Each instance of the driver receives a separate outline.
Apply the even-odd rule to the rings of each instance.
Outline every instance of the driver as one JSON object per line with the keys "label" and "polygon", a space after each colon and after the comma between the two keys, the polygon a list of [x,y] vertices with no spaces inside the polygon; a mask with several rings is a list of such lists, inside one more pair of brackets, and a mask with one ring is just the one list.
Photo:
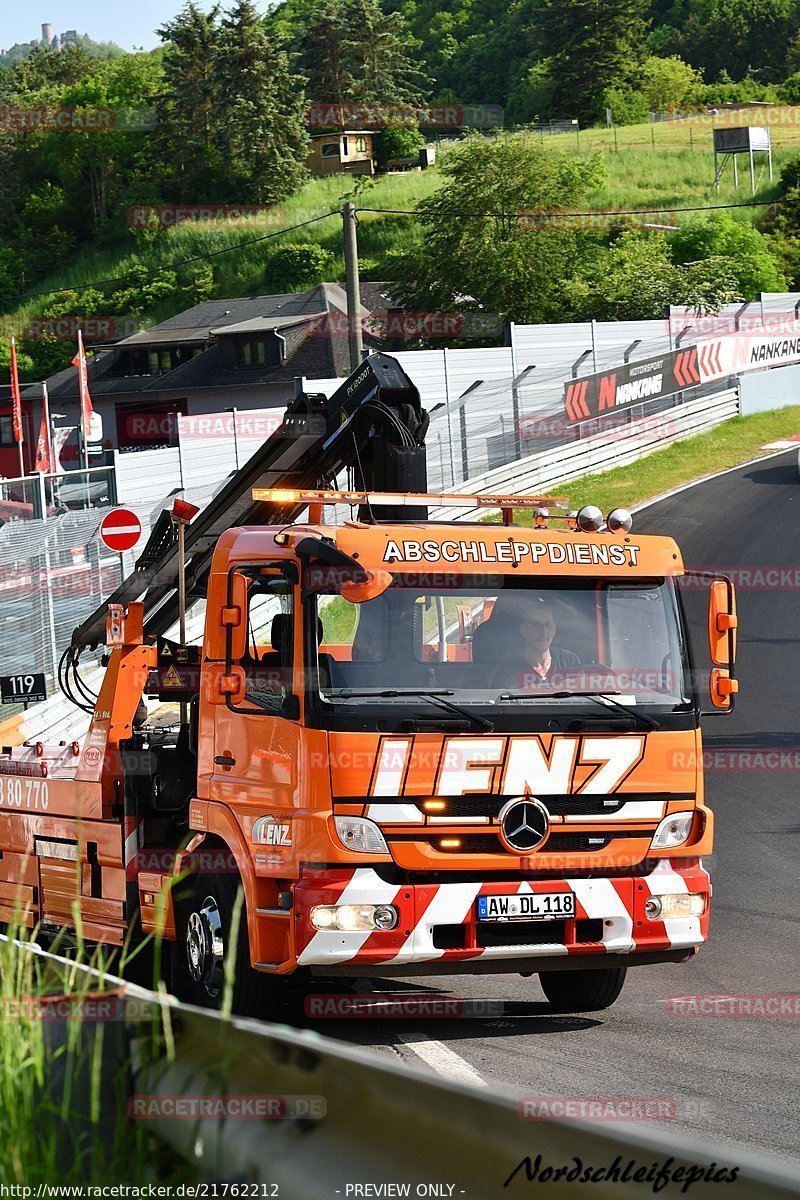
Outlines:
{"label": "driver", "polygon": [[493,686],[510,687],[521,690],[552,683],[554,677],[562,676],[580,663],[579,656],[572,651],[555,644],[557,625],[553,608],[544,597],[537,601],[529,602],[510,619],[510,632],[516,644],[515,652],[502,661],[493,673],[491,681]]}

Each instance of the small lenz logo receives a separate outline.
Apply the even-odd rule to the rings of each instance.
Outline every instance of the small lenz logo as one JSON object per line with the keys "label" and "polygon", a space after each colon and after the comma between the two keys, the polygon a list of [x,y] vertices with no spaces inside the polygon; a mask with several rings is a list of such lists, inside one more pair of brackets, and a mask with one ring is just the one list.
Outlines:
{"label": "small lenz logo", "polygon": [[286,825],[273,824],[267,826],[264,831],[264,843],[270,845],[291,845],[290,827]]}

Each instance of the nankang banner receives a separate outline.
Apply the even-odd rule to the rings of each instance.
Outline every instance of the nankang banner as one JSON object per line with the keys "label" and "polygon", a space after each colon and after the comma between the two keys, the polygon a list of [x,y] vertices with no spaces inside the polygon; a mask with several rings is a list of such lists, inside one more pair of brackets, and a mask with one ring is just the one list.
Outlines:
{"label": "nankang banner", "polygon": [[603,416],[613,411],[667,396],[702,383],[698,360],[698,348],[693,346],[683,350],[672,351],[650,359],[621,364],[592,375],[569,381],[565,386],[564,400],[567,422],[575,423]]}

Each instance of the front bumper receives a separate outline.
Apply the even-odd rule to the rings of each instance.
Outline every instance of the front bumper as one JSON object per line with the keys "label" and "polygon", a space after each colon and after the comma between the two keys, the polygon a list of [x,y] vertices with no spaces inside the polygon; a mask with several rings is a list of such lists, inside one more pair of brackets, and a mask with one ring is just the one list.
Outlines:
{"label": "front bumper", "polygon": [[[533,880],[513,882],[418,884],[400,885],[384,881],[373,867],[304,873],[294,890],[294,954],[299,967],[348,969],[348,973],[370,973],[371,967],[400,974],[421,964],[434,964],[439,971],[473,970],[479,965],[496,963],[496,970],[518,969],[520,961],[613,955],[628,958],[632,966],[640,956],[648,961],[671,960],[697,948],[706,940],[709,919],[710,879],[700,860],[663,860],[644,875],[609,878]],[[576,898],[576,918],[554,921],[478,922],[476,898],[482,894],[546,892],[573,890]],[[395,930],[367,932],[318,931],[310,924],[309,910],[317,904],[394,904],[401,915]],[[645,902],[652,894],[697,893],[706,896],[706,910],[702,917],[649,920],[645,914]]]}

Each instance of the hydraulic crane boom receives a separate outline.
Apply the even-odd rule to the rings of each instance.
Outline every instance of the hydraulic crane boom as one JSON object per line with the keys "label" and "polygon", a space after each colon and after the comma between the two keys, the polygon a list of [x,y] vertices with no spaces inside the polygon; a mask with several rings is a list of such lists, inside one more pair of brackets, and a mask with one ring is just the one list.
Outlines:
{"label": "hydraulic crane boom", "polygon": [[[289,523],[298,516],[304,505],[253,502],[251,492],[254,487],[298,489],[329,486],[343,470],[353,469],[365,489],[424,492],[427,486],[424,440],[429,421],[418,392],[396,360],[384,354],[372,354],[330,396],[303,393],[289,407],[283,424],[221,489],[186,530],[186,593],[190,600],[202,592],[216,542],[225,530],[237,526]],[[145,632],[152,637],[164,633],[178,616],[178,556],[176,527],[166,511],[158,518],[134,570],[118,587],[72,634],[71,654],[103,642],[108,605],[142,599],[145,605]],[[392,517],[387,509],[380,515]]]}

